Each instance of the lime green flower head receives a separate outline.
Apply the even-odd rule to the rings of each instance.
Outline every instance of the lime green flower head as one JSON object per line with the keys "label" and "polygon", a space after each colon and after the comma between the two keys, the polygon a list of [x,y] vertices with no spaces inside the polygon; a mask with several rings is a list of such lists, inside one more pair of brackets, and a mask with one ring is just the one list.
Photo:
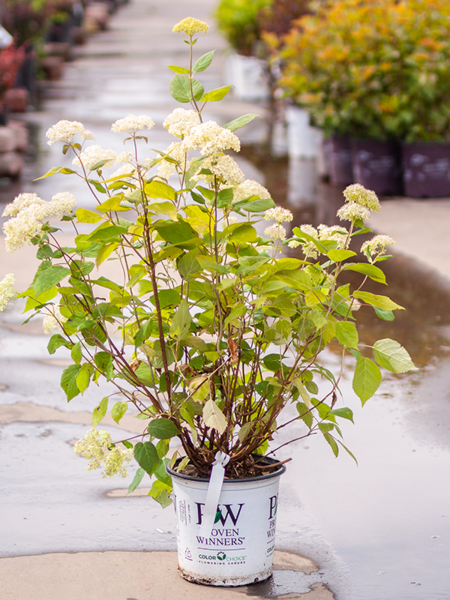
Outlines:
{"label": "lime green flower head", "polygon": [[209,28],[208,23],[190,17],[184,19],[175,25],[172,32],[185,32],[187,35],[192,36],[196,33],[201,32],[207,33]]}

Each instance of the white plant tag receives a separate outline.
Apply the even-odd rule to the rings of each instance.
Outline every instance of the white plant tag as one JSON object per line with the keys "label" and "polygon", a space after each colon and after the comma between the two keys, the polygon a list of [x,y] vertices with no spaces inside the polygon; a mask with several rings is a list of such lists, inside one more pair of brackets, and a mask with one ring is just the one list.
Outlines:
{"label": "white plant tag", "polygon": [[224,478],[225,474],[225,468],[230,459],[230,456],[219,451],[215,456],[210,477],[205,504],[204,512],[200,529],[200,535],[207,537],[211,536],[211,531],[214,525],[216,515]]}

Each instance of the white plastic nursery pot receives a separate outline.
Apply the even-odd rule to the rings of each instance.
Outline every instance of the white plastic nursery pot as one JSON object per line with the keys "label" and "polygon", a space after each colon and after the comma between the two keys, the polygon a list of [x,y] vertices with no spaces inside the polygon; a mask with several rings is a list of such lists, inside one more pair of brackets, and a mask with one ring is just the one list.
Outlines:
{"label": "white plastic nursery pot", "polygon": [[[201,535],[200,529],[209,481],[177,473],[168,467],[167,471],[172,477],[174,492],[174,501],[177,523],[177,539],[179,570],[182,577],[191,582],[215,586],[238,586],[262,581],[271,576],[275,541],[275,531],[278,500],[279,479],[286,469],[282,464],[275,472],[248,479],[224,480],[217,510],[216,521],[209,536]],[[276,460],[264,458],[263,465],[276,464]]]}
{"label": "white plastic nursery pot", "polygon": [[320,146],[323,139],[323,134],[321,130],[310,125],[310,118],[309,114],[306,110],[296,106],[287,106],[285,113],[287,125],[288,151],[289,156],[293,158],[317,158],[319,153]]}
{"label": "white plastic nursery pot", "polygon": [[265,74],[265,62],[255,57],[235,54],[229,54],[227,61],[227,67],[228,78],[234,87],[234,95],[239,99],[249,101],[260,101],[267,100],[270,94],[268,85]]}

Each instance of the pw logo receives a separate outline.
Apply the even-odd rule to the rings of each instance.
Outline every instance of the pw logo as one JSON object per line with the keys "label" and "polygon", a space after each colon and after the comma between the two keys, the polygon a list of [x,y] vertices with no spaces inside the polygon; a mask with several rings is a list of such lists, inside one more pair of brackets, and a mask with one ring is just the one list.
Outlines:
{"label": "pw logo", "polygon": [[[229,519],[235,527],[241,514],[242,507],[244,506],[244,503],[238,504],[238,508],[233,508],[233,505],[230,504],[218,505],[215,519],[215,523],[220,522],[224,527]],[[197,525],[202,525],[203,511],[204,503],[195,503],[197,507],[197,517],[198,515]]]}

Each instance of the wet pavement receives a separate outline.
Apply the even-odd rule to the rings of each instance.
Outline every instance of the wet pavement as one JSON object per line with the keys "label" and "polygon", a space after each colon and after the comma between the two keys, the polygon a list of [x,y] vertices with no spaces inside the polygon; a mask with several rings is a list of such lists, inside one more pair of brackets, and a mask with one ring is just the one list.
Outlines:
{"label": "wet pavement", "polygon": [[[339,600],[438,600],[450,597],[449,565],[450,507],[450,300],[449,244],[444,235],[429,235],[419,253],[408,231],[422,223],[426,239],[425,216],[436,210],[436,226],[444,230],[448,201],[386,201],[373,222],[380,231],[402,239],[393,261],[387,265],[391,298],[407,308],[391,324],[365,316],[359,330],[363,341],[393,336],[408,348],[420,370],[409,376],[389,376],[362,411],[347,378],[341,387],[346,404],[354,410],[356,424],[343,427],[347,444],[358,458],[358,467],[347,455],[335,459],[324,441],[315,437],[277,453],[280,459],[294,456],[281,483],[281,505],[277,525],[277,549],[296,553],[313,561],[316,566],[310,573],[294,569],[277,570],[271,581],[228,593],[230,600],[238,593],[256,597],[331,598],[331,593]],[[83,398],[67,403],[58,382],[69,355],[61,348],[51,357],[46,352],[47,339],[37,321],[21,328],[21,305],[17,301],[0,318],[0,446],[3,451],[0,473],[2,483],[0,541],[0,571],[6,578],[14,557],[66,553],[84,560],[82,552],[93,552],[92,561],[112,558],[108,568],[114,568],[114,551],[134,551],[138,565],[148,551],[175,551],[174,516],[171,508],[164,510],[140,492],[124,497],[134,469],[126,480],[107,480],[86,470],[86,462],[73,455],[73,441],[83,436],[90,422],[90,413],[106,390],[89,388]],[[151,134],[151,147],[163,148],[171,141],[161,123],[175,105],[167,90],[171,75],[166,64],[181,64],[184,54],[181,36],[170,33],[174,23],[187,16],[184,2],[134,0],[113,18],[110,31],[99,33],[77,52],[78,58],[67,66],[63,80],[47,85],[42,110],[25,116],[33,132],[34,146],[21,184],[0,186],[0,207],[21,191],[36,191],[45,199],[62,190],[74,192],[79,206],[89,207],[91,201],[75,177],[58,176],[31,182],[54,165],[70,164],[57,147],[45,145],[44,131],[60,119],[80,120],[95,133],[97,143],[120,152],[124,146],[110,131],[110,123],[130,113],[150,115],[157,123]],[[277,201],[295,212],[294,222],[331,222],[341,201],[341,191],[316,181],[312,162],[269,157],[253,144],[264,141],[264,123],[261,119],[244,130],[247,144],[239,159],[246,176],[264,182]],[[219,52],[206,76],[208,88],[224,85],[225,41],[214,31],[200,38],[195,50],[200,54],[215,47]],[[8,256],[0,246],[0,277],[13,270],[23,288],[33,272],[33,248]],[[206,116],[223,124],[248,111],[264,114],[264,109],[232,98]],[[216,3],[212,0],[197,0],[189,5],[189,13],[212,24],[210,13]],[[66,590],[58,596],[56,588],[49,596],[40,588],[33,592],[25,590],[16,600],[71,599]],[[150,587],[108,595],[108,600],[152,598]],[[95,600],[105,597],[82,584],[73,597]],[[170,579],[170,597],[190,593],[182,587],[170,565],[174,579]],[[195,587],[199,599],[218,595],[219,591]],[[120,422],[125,431],[136,431],[134,420],[128,415]],[[117,439],[124,433],[110,420],[105,428]],[[35,556],[29,568],[37,573],[47,558]],[[338,360],[330,351],[326,360],[331,367]],[[17,590],[11,587],[6,600],[15,600]],[[128,553],[117,564],[127,564]]]}

